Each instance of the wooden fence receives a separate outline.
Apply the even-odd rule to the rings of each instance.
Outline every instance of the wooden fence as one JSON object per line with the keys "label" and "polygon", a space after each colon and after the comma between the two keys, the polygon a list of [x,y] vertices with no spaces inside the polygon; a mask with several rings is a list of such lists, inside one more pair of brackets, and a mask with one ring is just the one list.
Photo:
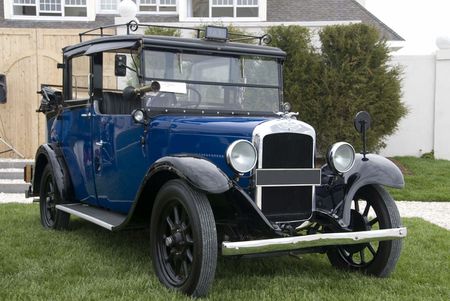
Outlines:
{"label": "wooden fence", "polygon": [[[46,133],[44,114],[35,112],[40,102],[40,95],[36,94],[42,83],[55,84],[61,84],[62,78],[62,71],[56,68],[57,64],[62,62],[62,47],[79,42],[78,33],[84,30],[72,29],[7,28],[6,28],[0,28],[0,74],[5,74],[7,79],[8,99],[6,104],[0,104],[0,137],[6,140],[27,158],[34,158],[37,147],[44,142]],[[15,157],[11,151],[0,155],[0,157]],[[0,152],[7,150],[6,146],[0,142]]]}

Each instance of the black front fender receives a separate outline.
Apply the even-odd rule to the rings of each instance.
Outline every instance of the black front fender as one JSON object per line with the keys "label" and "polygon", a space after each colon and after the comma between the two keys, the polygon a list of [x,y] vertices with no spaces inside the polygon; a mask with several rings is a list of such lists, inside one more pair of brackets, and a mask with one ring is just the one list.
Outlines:
{"label": "black front fender", "polygon": [[70,202],[73,194],[71,192],[72,187],[70,178],[69,173],[60,149],[56,144],[42,144],[38,149],[36,153],[35,162],[35,167],[32,186],[33,188],[33,196],[39,196],[42,173],[47,165],[50,165],[53,172],[54,181],[58,191],[61,198],[64,202]]}
{"label": "black front fender", "polygon": [[182,155],[184,156],[169,156],[161,158],[155,162],[149,171],[148,177],[150,178],[155,174],[162,171],[168,171],[187,181],[193,187],[204,192],[214,194],[219,194],[229,190],[233,186],[232,182],[225,173],[214,164],[207,160],[202,158]]}
{"label": "black front fender", "polygon": [[185,155],[180,155],[176,156],[167,156],[159,159],[151,166],[142,182],[133,206],[126,221],[115,230],[121,229],[128,224],[138,224],[148,219],[153,206],[153,202],[157,196],[159,189],[168,181],[175,178],[181,178],[194,188],[209,194],[225,197],[233,208],[247,219],[252,221],[252,225],[260,231],[269,235],[276,235],[276,230],[242,188],[229,179],[227,175],[214,164],[205,159],[193,156]]}
{"label": "black front fender", "polygon": [[357,191],[364,186],[374,184],[398,188],[403,188],[405,184],[403,175],[399,168],[391,161],[381,156],[374,154],[367,154],[367,161],[363,161],[362,155],[358,154],[356,157],[355,163],[351,170],[344,174],[345,181],[347,184],[346,192],[344,200],[344,208],[342,220],[346,227],[350,224],[351,203]]}

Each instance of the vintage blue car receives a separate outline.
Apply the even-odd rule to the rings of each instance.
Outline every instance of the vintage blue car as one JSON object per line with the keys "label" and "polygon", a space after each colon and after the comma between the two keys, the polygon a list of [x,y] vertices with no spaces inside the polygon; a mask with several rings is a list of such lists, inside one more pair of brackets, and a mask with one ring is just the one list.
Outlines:
{"label": "vintage blue car", "polygon": [[[63,70],[63,85],[60,91],[48,86],[43,87],[40,111],[46,113],[48,125],[48,141],[37,150],[29,194],[40,198],[41,225],[50,229],[67,229],[71,214],[113,231],[131,228],[149,227],[154,270],[163,285],[196,297],[205,296],[212,284],[218,255],[244,257],[315,252],[326,253],[334,266],[384,277],[392,272],[400,255],[402,238],[406,236],[395,203],[383,186],[401,188],[405,184],[400,170],[388,160],[375,154],[356,154],[352,146],[344,141],[332,145],[326,155],[327,164],[315,169],[315,132],[313,127],[297,119],[283,100],[282,67],[286,54],[278,48],[230,41],[226,28],[193,29],[198,38],[138,35],[133,33],[141,24],[131,22],[125,25],[129,35],[103,36],[104,28],[80,34],[80,38],[101,36],[63,49],[63,63],[57,66]],[[363,111],[355,121],[364,136],[371,119]],[[269,37],[240,36],[239,38],[258,38],[260,43]]]}

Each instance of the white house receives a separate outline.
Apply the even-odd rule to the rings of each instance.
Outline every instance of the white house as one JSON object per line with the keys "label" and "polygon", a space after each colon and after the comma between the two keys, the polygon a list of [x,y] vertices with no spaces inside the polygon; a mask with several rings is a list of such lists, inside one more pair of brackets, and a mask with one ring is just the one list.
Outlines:
{"label": "white house", "polygon": [[[313,29],[334,24],[344,24],[362,22],[375,26],[386,40],[393,42],[404,41],[401,37],[372,14],[361,5],[365,1],[345,0],[133,0],[138,6],[138,18],[140,22],[150,23],[181,23],[185,25],[190,25],[213,22],[232,23],[237,26],[255,30],[259,28],[283,24],[287,25],[294,24],[306,26]],[[0,0],[0,28],[16,27],[25,28],[91,28],[113,24],[117,11],[119,0]]]}

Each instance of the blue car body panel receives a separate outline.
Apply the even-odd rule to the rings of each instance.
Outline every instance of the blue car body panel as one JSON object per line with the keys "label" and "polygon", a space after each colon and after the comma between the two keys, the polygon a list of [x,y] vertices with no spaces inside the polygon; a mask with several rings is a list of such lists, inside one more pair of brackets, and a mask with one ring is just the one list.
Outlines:
{"label": "blue car body panel", "polygon": [[[53,119],[50,137],[52,142],[60,142],[64,156],[68,166],[75,194],[75,199],[86,203],[122,213],[128,213],[137,197],[138,191],[147,172],[154,162],[165,156],[182,154],[202,157],[216,165],[220,169],[230,178],[234,178],[234,172],[226,162],[225,154],[228,146],[234,141],[239,139],[252,140],[252,134],[255,127],[271,118],[263,117],[227,117],[164,115],[155,116],[151,119],[146,133],[143,125],[134,123],[131,115],[108,115],[96,114],[90,106],[78,108],[65,109],[59,118]],[[248,186],[248,180],[242,178],[238,184],[244,188]]]}
{"label": "blue car body panel", "polygon": [[93,126],[94,170],[98,201],[100,206],[115,211],[127,213],[136,197],[136,193],[145,174],[149,165],[148,146],[141,144],[141,140],[144,130],[142,126],[133,122],[130,115],[94,115],[92,118]]}
{"label": "blue car body panel", "polygon": [[93,176],[93,159],[92,148],[91,125],[89,116],[91,108],[87,106],[77,107],[78,108],[65,109],[56,119],[52,126],[51,135],[52,142],[59,143],[67,165],[68,167],[74,189],[74,198],[83,202],[93,205],[98,205],[95,188],[95,184]]}

